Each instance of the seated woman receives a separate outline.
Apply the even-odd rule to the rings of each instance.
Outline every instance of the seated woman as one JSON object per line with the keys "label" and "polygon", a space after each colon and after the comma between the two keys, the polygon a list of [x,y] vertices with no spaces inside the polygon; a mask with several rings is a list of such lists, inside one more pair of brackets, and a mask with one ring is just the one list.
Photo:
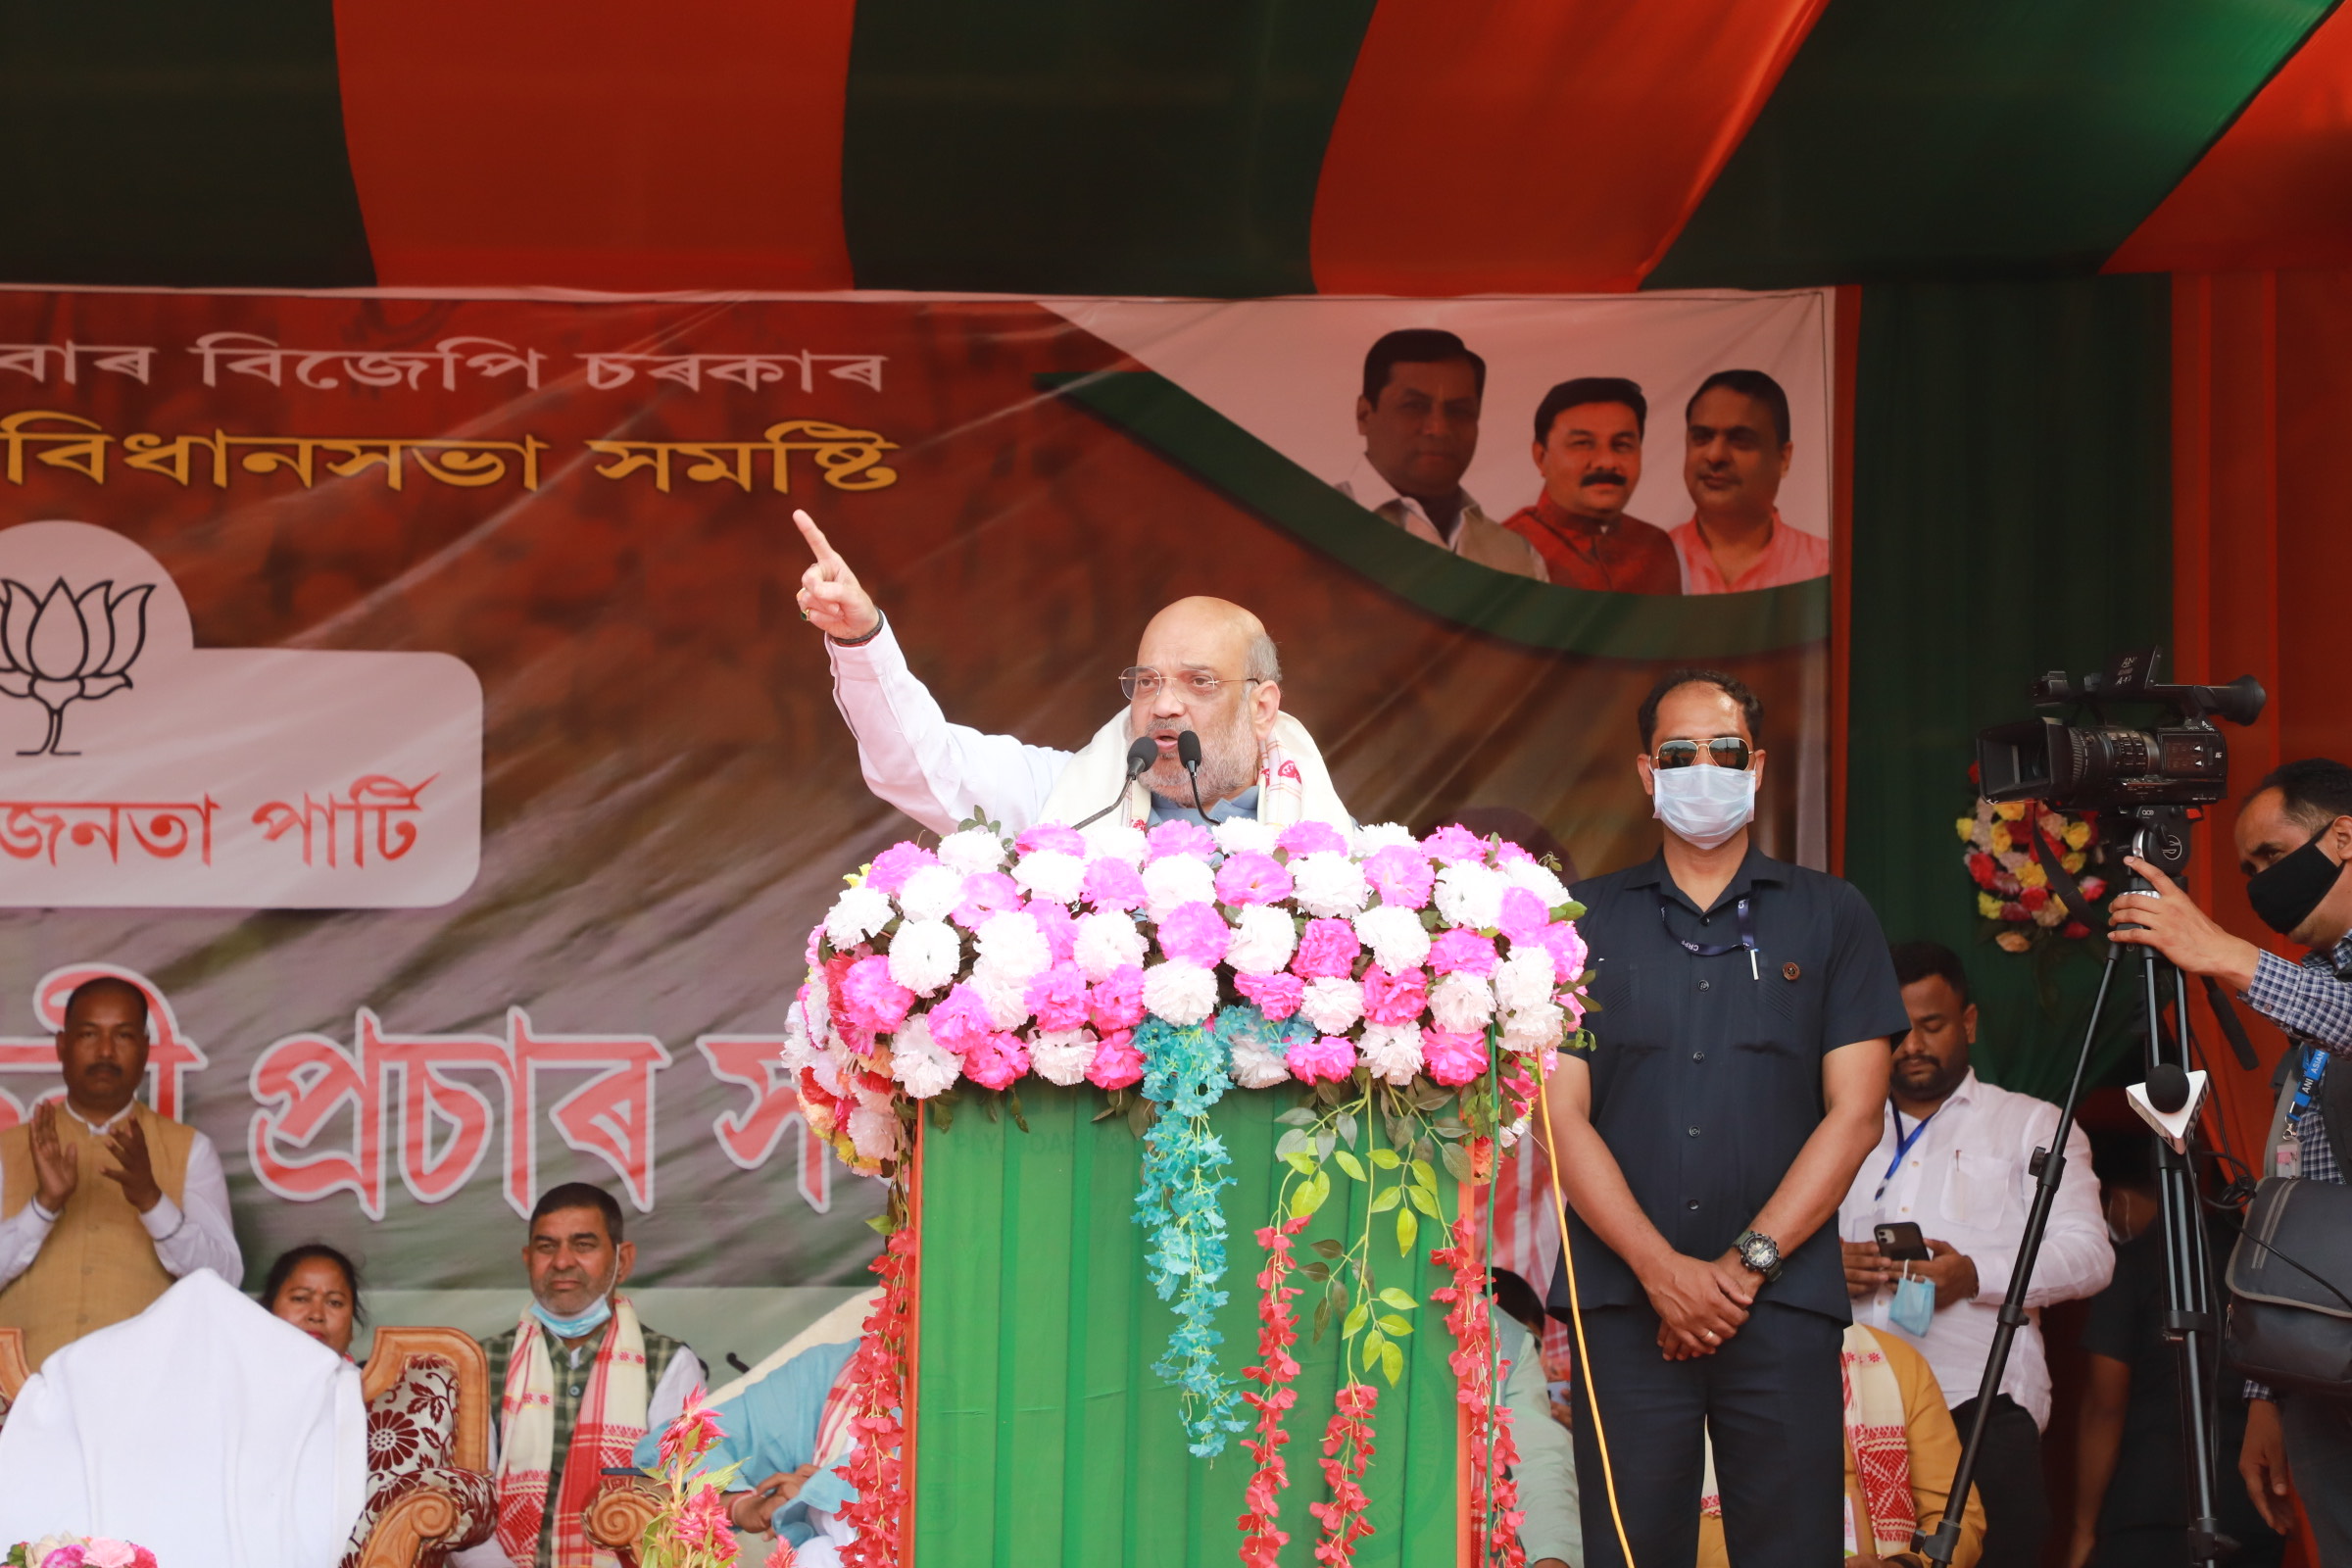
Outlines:
{"label": "seated woman", "polygon": [[291,1323],[347,1358],[356,1324],[366,1322],[361,1304],[356,1265],[344,1252],[326,1244],[311,1243],[288,1250],[272,1263],[261,1296],[262,1304],[272,1314]]}

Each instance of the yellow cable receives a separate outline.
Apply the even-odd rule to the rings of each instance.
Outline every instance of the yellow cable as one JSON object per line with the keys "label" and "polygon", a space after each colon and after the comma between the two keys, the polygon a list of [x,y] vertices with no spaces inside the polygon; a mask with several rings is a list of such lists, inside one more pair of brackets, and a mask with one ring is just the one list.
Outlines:
{"label": "yellow cable", "polygon": [[1559,1153],[1553,1143],[1544,1084],[1539,1076],[1538,1104],[1544,1146],[1547,1154],[1551,1196],[1559,1234],[1563,1268],[1568,1286],[1578,1366],[1586,1384],[1588,1407],[1592,1415],[1608,1503],[1626,1568],[1634,1568],[1634,1560],[1614,1484],[1613,1467],[1601,1418],[1592,1360],[1586,1343],[1561,1179]]}

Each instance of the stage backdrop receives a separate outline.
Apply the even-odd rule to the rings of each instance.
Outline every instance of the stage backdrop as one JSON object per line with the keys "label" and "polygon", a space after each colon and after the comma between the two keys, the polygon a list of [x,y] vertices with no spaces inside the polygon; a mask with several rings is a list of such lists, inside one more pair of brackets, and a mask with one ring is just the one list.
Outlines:
{"label": "stage backdrop", "polygon": [[1548,385],[1574,375],[1630,375],[1653,404],[1635,514],[1668,527],[1687,519],[1682,406],[1713,369],[1763,368],[1790,394],[1794,457],[1780,502],[1786,525],[1826,535],[1834,485],[1831,297],[1821,292],[1441,303],[1318,301],[1229,304],[927,299],[601,302],[11,292],[0,298],[0,1120],[59,1087],[46,1034],[74,979],[103,968],[138,976],[158,998],[155,1102],[208,1132],[226,1159],[251,1281],[284,1246],[322,1237],[363,1252],[377,1288],[503,1293],[482,1313],[511,1312],[523,1212],[548,1184],[587,1178],[622,1196],[647,1285],[728,1291],[859,1284],[880,1199],[807,1134],[773,1060],[808,928],[843,874],[912,826],[865,793],[816,637],[792,608],[805,555],[789,512],[808,507],[890,612],[916,669],[959,721],[1074,747],[1106,717],[1147,615],[1174,596],[1213,592],[1257,609],[1284,650],[1286,705],[1316,732],[1356,815],[1428,827],[1474,807],[1522,837],[1547,831],[1589,872],[1645,856],[1656,836],[1633,771],[1636,703],[1662,667],[1696,661],[1741,672],[1769,705],[1763,844],[1817,865],[1825,858],[1828,581],[1706,599],[1582,593],[1471,565],[1394,529],[1331,487],[1363,456],[1354,418],[1365,349],[1394,327],[1451,328],[1490,363],[1469,492],[1498,519],[1536,499],[1531,415]]}

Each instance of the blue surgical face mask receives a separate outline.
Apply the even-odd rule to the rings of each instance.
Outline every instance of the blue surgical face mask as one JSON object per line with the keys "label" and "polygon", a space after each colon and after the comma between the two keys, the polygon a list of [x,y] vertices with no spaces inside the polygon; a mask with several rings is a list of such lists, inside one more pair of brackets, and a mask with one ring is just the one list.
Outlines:
{"label": "blue surgical face mask", "polygon": [[1935,1309],[1935,1286],[1926,1279],[1906,1276],[1897,1282],[1888,1314],[1891,1322],[1912,1336],[1924,1338],[1932,1326]]}
{"label": "blue surgical face mask", "polygon": [[559,1339],[573,1340],[583,1338],[603,1326],[612,1315],[610,1292],[598,1298],[592,1305],[576,1316],[568,1319],[556,1316],[534,1298],[529,1308],[546,1329]]}
{"label": "blue surgical face mask", "polygon": [[1683,767],[1653,770],[1653,811],[1669,830],[1701,850],[1712,850],[1729,840],[1753,818],[1758,777],[1752,769],[1740,770],[1701,763]]}

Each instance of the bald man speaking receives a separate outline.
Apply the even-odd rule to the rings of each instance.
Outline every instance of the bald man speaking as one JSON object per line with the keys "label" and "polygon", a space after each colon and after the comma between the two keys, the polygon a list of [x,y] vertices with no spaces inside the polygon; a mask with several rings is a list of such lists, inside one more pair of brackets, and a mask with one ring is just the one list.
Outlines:
{"label": "bald man speaking", "polygon": [[[1013,835],[1037,823],[1088,824],[1086,831],[1150,826],[1161,820],[1253,818],[1277,828],[1318,819],[1344,831],[1352,824],[1311,737],[1282,707],[1276,647],[1254,614],[1223,599],[1179,599],[1146,625],[1133,666],[1117,674],[1127,705],[1075,755],[952,724],[910,669],[882,612],[805,511],[794,518],[815,557],[796,599],[803,617],[826,634],[837,703],[858,741],[863,777],[877,796],[941,835],[977,813]],[[1180,758],[1179,735],[1196,733],[1202,753],[1196,781]],[[1145,738],[1152,742],[1150,765],[1128,781],[1130,748]]]}

